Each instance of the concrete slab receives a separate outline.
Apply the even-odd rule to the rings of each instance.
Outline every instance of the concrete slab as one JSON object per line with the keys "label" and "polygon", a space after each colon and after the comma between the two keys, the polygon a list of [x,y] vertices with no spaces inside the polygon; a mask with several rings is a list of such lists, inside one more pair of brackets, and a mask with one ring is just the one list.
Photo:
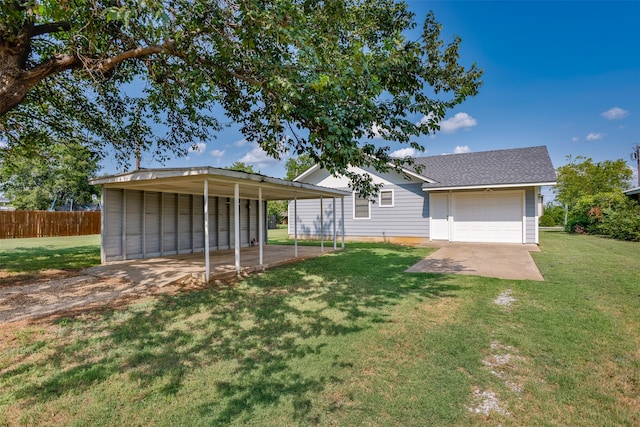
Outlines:
{"label": "concrete slab", "polygon": [[462,274],[507,279],[542,281],[544,280],[529,252],[540,252],[538,245],[506,244],[462,243],[435,243],[434,246],[441,248],[405,271],[410,272],[425,272],[449,274]]}
{"label": "concrete slab", "polygon": [[[189,277],[195,277],[203,281],[205,274],[205,259],[202,253],[169,256],[139,260],[131,260],[111,263],[90,268],[83,270],[83,274],[100,277],[113,277],[126,279],[134,283],[149,286],[164,286]],[[294,247],[287,245],[265,245],[263,255],[263,265],[265,269],[322,255],[333,251],[333,247],[325,246],[324,253],[318,246],[298,246],[298,257],[295,257]],[[235,251],[231,250],[212,251],[210,255],[211,280],[232,278],[236,275],[235,264]],[[246,274],[263,269],[259,264],[259,247],[254,247],[242,248],[240,256],[241,274]]]}

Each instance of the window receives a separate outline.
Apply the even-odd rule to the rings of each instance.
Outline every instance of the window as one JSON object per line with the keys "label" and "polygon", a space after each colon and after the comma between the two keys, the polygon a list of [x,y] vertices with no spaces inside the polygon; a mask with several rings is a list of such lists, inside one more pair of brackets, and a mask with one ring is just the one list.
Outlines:
{"label": "window", "polygon": [[381,190],[379,194],[379,203],[380,207],[393,207],[394,205],[394,192],[393,188],[388,190]]}
{"label": "window", "polygon": [[354,193],[353,196],[354,203],[353,210],[353,215],[354,219],[370,219],[370,203],[368,199],[360,197],[359,193]]}

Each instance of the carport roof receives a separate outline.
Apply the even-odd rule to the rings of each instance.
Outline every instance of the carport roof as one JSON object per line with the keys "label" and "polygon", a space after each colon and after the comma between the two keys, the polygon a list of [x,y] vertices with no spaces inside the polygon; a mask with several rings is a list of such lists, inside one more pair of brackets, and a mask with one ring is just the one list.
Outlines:
{"label": "carport roof", "polygon": [[328,188],[310,184],[289,181],[262,175],[211,167],[193,167],[189,168],[177,168],[143,169],[131,172],[91,179],[89,184],[96,185],[101,185],[106,188],[118,188],[132,190],[200,195],[204,195],[204,181],[208,180],[209,194],[213,196],[234,197],[234,184],[239,183],[239,197],[243,199],[258,199],[258,189],[262,188],[262,200],[316,199],[322,197],[340,197],[349,196],[351,192]]}

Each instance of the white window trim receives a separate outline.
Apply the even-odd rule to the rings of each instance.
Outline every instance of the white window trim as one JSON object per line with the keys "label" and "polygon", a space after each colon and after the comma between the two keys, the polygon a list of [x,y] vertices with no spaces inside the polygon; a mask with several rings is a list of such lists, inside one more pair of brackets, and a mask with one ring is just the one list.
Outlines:
{"label": "white window trim", "polygon": [[[395,206],[395,196],[394,189],[381,189],[379,195],[379,207],[382,208],[391,208]],[[383,205],[382,202],[382,192],[391,192],[391,204],[389,205]]]}
{"label": "white window trim", "polygon": [[354,220],[366,220],[371,219],[371,201],[367,199],[368,205],[368,216],[366,217],[356,217],[355,213],[356,207],[356,200],[358,197],[358,193],[354,191],[352,194],[353,194],[353,199],[352,208],[353,206],[352,215]]}

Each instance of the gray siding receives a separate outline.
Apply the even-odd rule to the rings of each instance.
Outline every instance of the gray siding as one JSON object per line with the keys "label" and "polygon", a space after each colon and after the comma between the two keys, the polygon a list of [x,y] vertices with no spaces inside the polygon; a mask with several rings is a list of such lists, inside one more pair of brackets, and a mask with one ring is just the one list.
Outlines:
{"label": "gray siding", "polygon": [[[353,211],[354,207],[353,196],[344,197],[345,236],[358,237],[414,237],[427,238],[429,234],[429,223],[428,200],[419,183],[396,185],[389,184],[384,186],[385,190],[394,189],[394,207],[381,207],[378,202],[370,204],[370,219],[354,219]],[[320,219],[320,200],[303,200],[298,202],[298,235],[302,237],[319,237],[321,228]],[[332,199],[325,199],[323,203],[324,221],[324,237],[333,237],[333,208]],[[337,231],[340,236],[342,218],[340,200],[336,198]],[[293,202],[289,203],[289,233],[294,234],[294,213]]]}
{"label": "gray siding", "polygon": [[[147,258],[204,251],[204,201],[202,196],[181,194],[149,192],[115,189],[103,189],[105,200],[102,236],[103,258],[105,262],[129,259]],[[210,246],[211,250],[232,248],[234,244],[234,214],[232,198],[209,197],[209,216]],[[240,200],[240,244],[244,247],[251,245],[252,238],[258,240],[258,200]],[[265,219],[266,223],[266,202],[263,202]],[[266,225],[264,236],[266,242]]]}
{"label": "gray siding", "polygon": [[536,187],[527,187],[525,190],[525,231],[526,239],[525,243],[536,243],[536,217],[535,212],[537,200]]}

